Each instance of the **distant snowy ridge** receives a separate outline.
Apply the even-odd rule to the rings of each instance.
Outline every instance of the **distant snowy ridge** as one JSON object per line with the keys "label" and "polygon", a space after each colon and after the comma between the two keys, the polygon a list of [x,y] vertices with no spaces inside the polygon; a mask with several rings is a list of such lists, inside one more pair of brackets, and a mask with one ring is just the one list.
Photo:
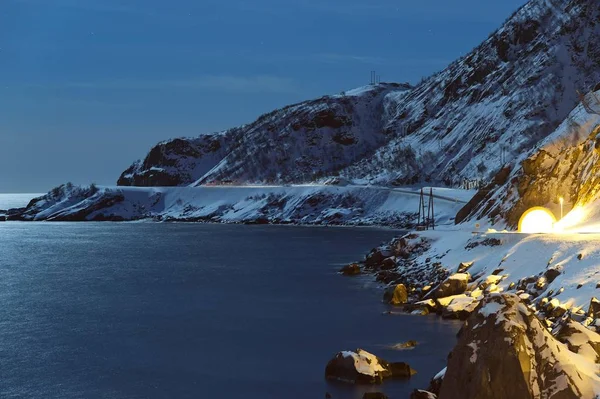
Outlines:
{"label": "distant snowy ridge", "polygon": [[[408,228],[414,224],[419,207],[420,195],[417,189],[391,189],[382,187],[340,186],[272,186],[250,187],[98,187],[96,192],[80,186],[68,189],[63,186],[46,195],[38,198],[14,219],[25,220],[77,221],[92,220],[113,220],[118,221],[147,219],[161,221],[198,221],[232,223],[255,223],[349,225],[376,225]],[[453,224],[454,215],[473,195],[473,191],[442,189],[433,189],[437,224]]]}

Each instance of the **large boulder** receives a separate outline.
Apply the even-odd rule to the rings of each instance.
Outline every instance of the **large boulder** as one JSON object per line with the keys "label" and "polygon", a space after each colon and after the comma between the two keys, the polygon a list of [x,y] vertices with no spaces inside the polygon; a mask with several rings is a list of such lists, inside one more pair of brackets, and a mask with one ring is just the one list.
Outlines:
{"label": "large boulder", "polygon": [[515,294],[492,294],[483,300],[480,306],[469,318],[459,333],[458,342],[449,357],[448,364],[439,395],[439,399],[531,399],[535,398],[558,399],[595,398],[594,385],[596,365],[582,356],[570,352],[567,347],[553,337],[542,323],[526,305]]}
{"label": "large boulder", "polygon": [[[442,313],[442,317],[447,319],[451,319],[466,320],[470,315],[477,307],[479,303],[479,301],[472,297],[464,295],[453,296],[448,305],[443,308]],[[439,299],[437,303],[443,303],[443,299]]]}
{"label": "large boulder", "polygon": [[547,282],[547,284],[551,284],[561,273],[561,269],[558,267],[553,267],[548,269],[544,272],[544,276]]}
{"label": "large boulder", "polygon": [[384,360],[368,352],[358,348],[356,351],[345,351],[337,353],[333,359],[329,361],[326,367],[325,374],[326,379],[335,380],[355,384],[379,384],[386,378],[409,378],[416,373],[408,364],[400,362],[396,363],[392,363]]}
{"label": "large boulder", "polygon": [[470,277],[470,275],[466,273],[457,273],[450,276],[439,285],[430,295],[434,298],[442,298],[457,295],[463,294],[467,289],[468,284]]}
{"label": "large boulder", "polygon": [[384,291],[384,301],[391,304],[395,306],[406,304],[408,301],[408,293],[406,287],[402,284],[397,284],[397,285],[389,287]]}
{"label": "large boulder", "polygon": [[382,264],[384,260],[392,255],[390,251],[384,248],[374,248],[366,257],[365,262],[365,266],[369,268],[378,268]]}

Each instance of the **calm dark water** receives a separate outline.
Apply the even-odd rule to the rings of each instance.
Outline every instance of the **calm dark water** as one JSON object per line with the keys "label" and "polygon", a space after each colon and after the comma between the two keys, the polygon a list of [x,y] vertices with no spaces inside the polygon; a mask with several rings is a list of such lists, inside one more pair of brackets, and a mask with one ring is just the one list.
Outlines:
{"label": "calm dark water", "polygon": [[[325,364],[337,351],[362,347],[392,361],[407,361],[420,373],[410,382],[389,382],[378,388],[393,398],[406,398],[415,387],[426,387],[430,377],[443,367],[459,325],[440,321],[434,317],[384,316],[379,292],[369,278],[345,278],[335,274],[340,265],[359,258],[370,248],[394,235],[386,230],[136,223],[104,224],[1,223],[0,232],[0,398],[323,398],[327,390],[336,398],[361,398],[365,388],[326,383],[323,378]],[[422,344],[413,351],[393,351],[387,346],[414,338]]]}

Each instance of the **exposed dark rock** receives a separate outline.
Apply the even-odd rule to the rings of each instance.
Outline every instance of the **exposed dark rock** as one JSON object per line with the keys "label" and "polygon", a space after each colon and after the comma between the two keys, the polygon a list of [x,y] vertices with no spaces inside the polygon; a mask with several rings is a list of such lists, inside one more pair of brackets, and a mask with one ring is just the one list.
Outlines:
{"label": "exposed dark rock", "polygon": [[441,388],[441,386],[443,382],[447,368],[444,368],[436,375],[431,379],[427,391],[434,393],[435,395],[439,395]]}
{"label": "exposed dark rock", "polygon": [[449,277],[444,281],[431,293],[431,297],[436,298],[442,298],[462,294],[466,291],[469,279],[469,275],[465,273],[463,274],[455,274]]}
{"label": "exposed dark rock", "polygon": [[403,379],[407,379],[416,373],[407,363],[400,362],[387,363],[387,368],[390,370],[392,378]]}
{"label": "exposed dark rock", "polygon": [[544,273],[544,276],[548,284],[551,284],[561,273],[560,269],[556,267],[555,267],[547,269]]}
{"label": "exposed dark rock", "polygon": [[468,263],[462,262],[464,263],[460,263],[457,270],[457,273],[464,273],[470,269],[472,267],[473,263],[474,262],[466,262]]}
{"label": "exposed dark rock", "polygon": [[410,349],[411,349],[417,346],[418,345],[417,341],[413,340],[409,340],[409,341],[393,345],[392,348],[397,350]]}
{"label": "exposed dark rock", "polygon": [[395,268],[396,267],[396,263],[394,258],[393,257],[389,257],[389,258],[384,259],[381,265],[381,269],[384,270],[391,270]]}
{"label": "exposed dark rock", "polygon": [[341,268],[340,271],[343,275],[349,276],[353,276],[361,274],[361,270],[359,265],[356,263],[352,263]]}
{"label": "exposed dark rock", "polygon": [[381,249],[377,248],[371,251],[366,257],[365,262],[365,266],[369,268],[376,268],[380,266],[383,262],[385,259],[389,257],[389,254],[385,251]]}

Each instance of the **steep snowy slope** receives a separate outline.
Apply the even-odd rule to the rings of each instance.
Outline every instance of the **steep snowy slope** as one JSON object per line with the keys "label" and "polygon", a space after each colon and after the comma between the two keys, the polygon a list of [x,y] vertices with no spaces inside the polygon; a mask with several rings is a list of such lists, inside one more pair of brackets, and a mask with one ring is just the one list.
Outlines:
{"label": "steep snowy slope", "polygon": [[[396,99],[396,111],[386,127],[396,138],[371,157],[343,171],[351,176],[369,176],[402,184],[418,180],[442,181],[450,184],[464,177],[493,176],[499,169],[553,131],[577,103],[577,90],[588,92],[600,81],[600,5],[595,0],[532,0],[507,20],[503,26],[469,54],[418,86],[407,95]],[[397,166],[389,161],[408,151],[414,154],[409,161]]]}
{"label": "steep snowy slope", "polygon": [[[580,104],[554,132],[532,149],[521,156],[513,170],[507,169],[497,176],[494,183],[480,191],[466,207],[459,213],[457,221],[476,219],[482,219],[493,224],[506,225],[514,229],[520,217],[528,209],[535,206],[543,206],[552,210],[558,219],[560,215],[560,197],[564,198],[564,214],[575,208],[591,208],[597,199],[600,180],[600,157],[598,151],[600,147],[600,92],[587,94],[585,102],[586,106]],[[562,223],[571,229],[576,224],[596,220],[599,215],[593,216],[589,210],[585,216],[580,213],[575,220]]]}
{"label": "steep snowy slope", "polygon": [[577,103],[576,90],[589,91],[600,81],[600,8],[595,0],[532,0],[506,21],[503,26],[469,54],[407,92],[408,86],[380,85],[290,106],[263,116],[253,123],[212,136],[164,142],[155,147],[144,161],[132,165],[119,179],[120,185],[186,185],[221,181],[281,183],[314,181],[323,176],[341,174],[361,182],[374,180],[380,183],[405,184],[425,181],[453,185],[465,178],[488,178],[555,130]]}
{"label": "steep snowy slope", "polygon": [[286,107],[259,117],[254,123],[219,133],[192,139],[176,139],[160,143],[154,147],[143,161],[138,161],[123,173],[118,181],[118,185],[155,186],[174,186],[228,181],[274,183],[303,182],[330,175],[353,162],[369,156],[392,137],[383,128],[389,113],[390,93],[395,98],[406,92],[411,86],[396,84],[379,84]]}

